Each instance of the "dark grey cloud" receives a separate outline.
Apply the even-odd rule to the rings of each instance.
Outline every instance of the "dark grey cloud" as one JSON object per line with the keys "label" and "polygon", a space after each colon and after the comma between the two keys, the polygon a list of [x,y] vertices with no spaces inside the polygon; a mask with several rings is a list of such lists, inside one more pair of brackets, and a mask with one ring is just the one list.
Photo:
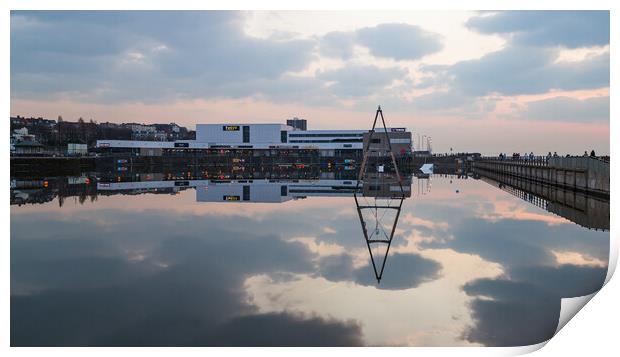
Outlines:
{"label": "dark grey cloud", "polygon": [[319,39],[319,50],[321,54],[328,57],[341,58],[347,60],[353,56],[353,50],[355,42],[355,33],[349,32],[336,31],[328,33]]}
{"label": "dark grey cloud", "polygon": [[327,81],[329,90],[336,95],[343,98],[365,96],[373,94],[391,84],[396,80],[403,77],[408,73],[403,69],[395,67],[387,68],[381,68],[374,66],[358,66],[355,65],[333,70],[328,70],[317,73],[317,78]]}
{"label": "dark grey cloud", "polygon": [[609,122],[610,118],[610,96],[596,97],[581,100],[568,97],[556,97],[527,103],[526,107],[518,116],[526,119],[549,121],[589,122],[598,121]]}
{"label": "dark grey cloud", "polygon": [[[486,34],[498,34],[506,37],[507,43],[503,49],[485,55],[478,59],[462,61],[450,66],[425,66],[421,68],[426,75],[417,84],[417,88],[427,88],[432,86],[449,87],[447,92],[422,96],[411,104],[426,108],[440,110],[460,108],[473,113],[472,117],[484,116],[486,109],[493,109],[493,103],[480,103],[481,107],[471,107],[470,103],[476,102],[480,97],[492,95],[504,95],[508,96],[546,93],[552,90],[583,90],[609,87],[610,59],[608,53],[588,57],[577,62],[557,61],[561,48],[574,48],[609,45],[609,11],[506,11],[494,13],[483,13],[470,19],[467,23],[468,28]],[[578,119],[585,122],[592,121],[594,116],[600,116],[598,108],[592,116],[585,115]]]}
{"label": "dark grey cloud", "polygon": [[490,14],[486,13],[468,20],[467,26],[472,29],[485,34],[498,34],[508,36],[510,41],[515,45],[536,46],[560,46],[571,48],[608,45],[610,38],[610,22],[609,11],[503,11]]}
{"label": "dark grey cloud", "polygon": [[387,58],[398,60],[417,60],[427,55],[439,52],[443,47],[441,35],[427,31],[418,26],[401,23],[387,23],[372,27],[365,27],[351,32],[330,32],[319,39],[321,54],[330,57],[336,57],[344,59],[348,59],[352,57],[354,45],[366,47],[374,57]]}
{"label": "dark grey cloud", "polygon": [[81,93],[84,100],[101,101],[154,101],[186,98],[247,96],[248,92],[237,92],[244,84],[254,90],[251,94],[261,93],[261,86],[280,78],[284,73],[303,70],[313,58],[314,40],[300,40],[261,39],[250,37],[242,32],[241,21],[244,14],[237,12],[161,12],[157,11],[119,12],[17,12],[11,15],[11,50],[12,94],[18,97],[56,96],[69,93]]}
{"label": "dark grey cloud", "polygon": [[566,90],[595,89],[609,86],[609,76],[610,64],[609,53],[593,57],[577,62],[555,62],[559,51],[532,47],[519,47],[509,46],[502,50],[488,54],[479,59],[460,62],[450,67],[447,71],[448,76],[452,79],[451,88],[471,96],[482,96],[496,93],[504,95],[536,94],[545,93],[551,90]]}
{"label": "dark grey cloud", "polygon": [[437,34],[426,31],[417,26],[405,24],[383,24],[370,28],[364,28],[357,31],[357,39],[359,43],[369,48],[371,54],[377,57],[391,58],[398,60],[414,60],[433,53],[438,52],[442,49],[441,37]]}

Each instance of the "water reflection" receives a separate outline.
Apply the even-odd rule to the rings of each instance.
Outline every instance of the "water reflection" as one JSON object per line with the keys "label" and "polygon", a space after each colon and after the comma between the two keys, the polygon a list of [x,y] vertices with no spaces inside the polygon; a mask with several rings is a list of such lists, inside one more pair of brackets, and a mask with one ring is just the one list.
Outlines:
{"label": "water reflection", "polygon": [[[160,171],[153,173],[94,173],[78,178],[54,178],[12,181],[11,194],[11,345],[199,345],[203,346],[270,345],[418,345],[425,346],[484,345],[503,346],[532,344],[549,338],[556,329],[561,298],[588,294],[600,288],[606,274],[609,251],[609,232],[585,229],[568,220],[574,215],[557,215],[556,203],[540,205],[503,187],[501,191],[482,180],[433,175],[429,179],[406,178],[407,188],[381,284],[377,284],[360,229],[354,199],[357,183],[356,173],[319,173],[296,178],[254,177],[233,177]],[[432,179],[433,191],[417,195],[416,187],[429,187]],[[581,210],[586,217],[601,211]],[[526,186],[509,185],[525,192]]]}

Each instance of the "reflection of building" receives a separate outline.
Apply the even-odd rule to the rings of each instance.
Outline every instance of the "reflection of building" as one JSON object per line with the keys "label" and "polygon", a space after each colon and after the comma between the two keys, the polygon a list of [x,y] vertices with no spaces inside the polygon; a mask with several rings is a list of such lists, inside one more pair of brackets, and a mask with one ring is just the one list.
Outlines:
{"label": "reflection of building", "polygon": [[409,179],[401,185],[398,180],[398,178],[394,175],[375,173],[370,174],[365,175],[362,186],[363,195],[367,197],[380,197],[387,198],[398,197],[396,198],[405,197],[411,197],[411,180]]}
{"label": "reflection of building", "polygon": [[[282,149],[288,150],[295,149],[310,149],[317,150],[321,156],[336,156],[343,151],[362,151],[365,131],[361,130],[301,130],[307,127],[306,120],[295,118],[287,121],[290,125],[276,124],[244,124],[232,123],[210,124],[198,124],[196,128],[196,140],[180,140],[173,142],[160,142],[129,140],[97,140],[97,147],[107,149],[133,151],[137,153],[144,148],[160,148],[164,150],[227,149],[275,150]],[[384,128],[375,133],[377,140],[386,140],[386,134],[392,144],[395,155],[405,155],[411,153],[411,133],[402,128],[387,129],[387,135]]]}
{"label": "reflection of building", "polygon": [[[310,197],[351,197],[356,190],[357,180],[296,180],[292,181],[260,179],[261,180],[187,180],[120,182],[98,182],[97,189],[101,192],[112,192],[117,191],[130,192],[144,192],[192,187],[196,188],[196,201],[201,202],[241,202],[278,203]],[[404,187],[410,197],[410,179]],[[389,192],[389,188],[382,188],[377,192]]]}

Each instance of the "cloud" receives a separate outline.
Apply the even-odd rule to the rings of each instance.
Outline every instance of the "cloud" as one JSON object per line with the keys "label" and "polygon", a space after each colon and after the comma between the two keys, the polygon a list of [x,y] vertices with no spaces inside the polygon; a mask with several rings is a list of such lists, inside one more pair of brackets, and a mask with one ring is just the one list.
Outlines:
{"label": "cloud", "polygon": [[414,60],[419,59],[427,55],[438,52],[442,49],[441,37],[437,34],[426,31],[419,27],[413,25],[392,23],[394,24],[382,24],[372,28],[368,27],[357,31],[357,39],[361,45],[366,46],[374,56],[399,60]]}
{"label": "cloud", "polygon": [[397,60],[418,60],[425,56],[438,52],[443,48],[441,35],[427,31],[418,26],[401,23],[386,23],[371,27],[365,27],[354,31],[346,32],[336,31],[327,33],[319,39],[321,54],[330,57],[340,58],[346,60],[352,58],[355,45],[366,47],[373,56],[380,58],[387,58]]}
{"label": "cloud", "polygon": [[525,109],[518,116],[525,119],[550,121],[587,122],[599,121],[609,122],[610,118],[610,96],[596,97],[581,100],[569,97],[561,96],[527,103]]}
{"label": "cloud", "polygon": [[[109,104],[126,103],[163,104],[192,100],[249,99],[279,104],[292,103],[310,106],[346,107],[349,111],[367,108],[368,98],[390,104],[397,112],[408,113],[417,110],[444,116],[486,118],[494,109],[495,102],[480,98],[492,95],[508,96],[547,93],[553,90],[573,91],[609,87],[609,51],[572,62],[556,61],[565,49],[609,45],[609,11],[515,11],[484,13],[474,16],[466,23],[469,28],[483,34],[503,36],[506,40],[505,48],[476,59],[441,65],[423,63],[424,57],[443,51],[443,36],[412,24],[388,23],[303,38],[277,31],[268,38],[253,37],[244,32],[245,13],[222,11],[97,11],[12,11],[11,16],[11,100],[43,101],[54,100]],[[423,75],[418,78],[412,67],[403,61],[418,61]],[[385,59],[396,61],[392,67],[385,67]],[[334,61],[343,67],[324,69],[323,65],[333,66]],[[425,88],[424,95],[414,92]]]}
{"label": "cloud", "polygon": [[555,62],[559,52],[554,50],[531,47],[516,47],[510,46],[502,50],[488,54],[479,59],[460,62],[450,67],[447,71],[449,77],[453,79],[451,84],[452,88],[471,96],[482,96],[496,93],[506,95],[534,94],[545,93],[551,90],[564,90],[595,89],[609,86],[609,72],[610,66],[609,53],[585,59],[578,62]]}
{"label": "cloud", "polygon": [[[270,86],[285,73],[301,71],[312,61],[315,43],[311,40],[286,40],[253,38],[242,32],[242,13],[209,11],[203,12],[26,12],[16,11],[11,15],[11,86],[13,95],[19,97],[42,97],[53,98],[78,92],[82,100],[115,102],[130,101],[147,102],[208,97],[228,97],[247,96],[261,91],[256,85]],[[253,93],[238,91],[244,85],[254,89]]]}
{"label": "cloud", "polygon": [[[426,88],[432,86],[448,87],[447,93],[435,92],[418,98],[417,102],[421,109],[428,107],[440,110],[468,107],[480,97],[497,94],[507,96],[548,93],[553,90],[569,91],[609,87],[610,60],[608,51],[573,62],[557,61],[561,53],[560,48],[574,48],[609,45],[609,11],[505,11],[495,13],[484,13],[468,20],[467,27],[485,34],[498,34],[506,37],[507,43],[503,49],[485,55],[480,58],[459,62],[449,66],[423,66],[422,71],[427,75],[417,84],[417,88]],[[483,109],[479,114],[485,114]]]}
{"label": "cloud", "polygon": [[610,36],[610,22],[609,11],[504,11],[490,14],[486,13],[469,19],[466,24],[469,28],[485,34],[500,34],[506,36],[513,45],[528,46],[560,46],[571,48],[598,46],[604,46],[609,44]]}
{"label": "cloud", "polygon": [[319,39],[319,49],[321,54],[327,57],[341,58],[346,60],[351,58],[353,56],[353,52],[355,40],[355,34],[351,32],[334,31],[328,33]]}
{"label": "cloud", "polygon": [[387,68],[381,68],[374,66],[351,65],[339,69],[322,71],[317,74],[317,78],[327,81],[329,90],[336,95],[343,98],[351,97],[368,96],[382,89],[391,84],[396,80],[406,75],[407,71],[403,69],[395,67]]}

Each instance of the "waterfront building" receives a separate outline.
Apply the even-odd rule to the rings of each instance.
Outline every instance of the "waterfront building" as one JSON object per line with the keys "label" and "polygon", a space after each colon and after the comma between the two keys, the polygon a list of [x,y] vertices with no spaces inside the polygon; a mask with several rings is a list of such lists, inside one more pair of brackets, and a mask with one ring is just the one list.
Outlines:
{"label": "waterfront building", "polygon": [[[244,150],[251,150],[256,153],[283,150],[312,150],[325,157],[342,156],[361,153],[365,140],[368,141],[368,130],[299,130],[307,127],[304,119],[295,118],[286,122],[296,126],[280,124],[249,124],[231,123],[209,124],[196,124],[196,140],[179,140],[167,142],[142,141],[138,140],[97,140],[97,147],[102,150],[117,151],[128,151],[138,155],[146,149],[161,149],[161,155],[174,151],[197,151],[211,149]],[[390,140],[394,154],[398,156],[410,155],[412,146],[411,133],[404,128],[388,128],[386,132],[383,128],[375,131],[381,135],[374,136],[373,140]],[[160,156],[160,151],[151,151],[156,153]]]}

